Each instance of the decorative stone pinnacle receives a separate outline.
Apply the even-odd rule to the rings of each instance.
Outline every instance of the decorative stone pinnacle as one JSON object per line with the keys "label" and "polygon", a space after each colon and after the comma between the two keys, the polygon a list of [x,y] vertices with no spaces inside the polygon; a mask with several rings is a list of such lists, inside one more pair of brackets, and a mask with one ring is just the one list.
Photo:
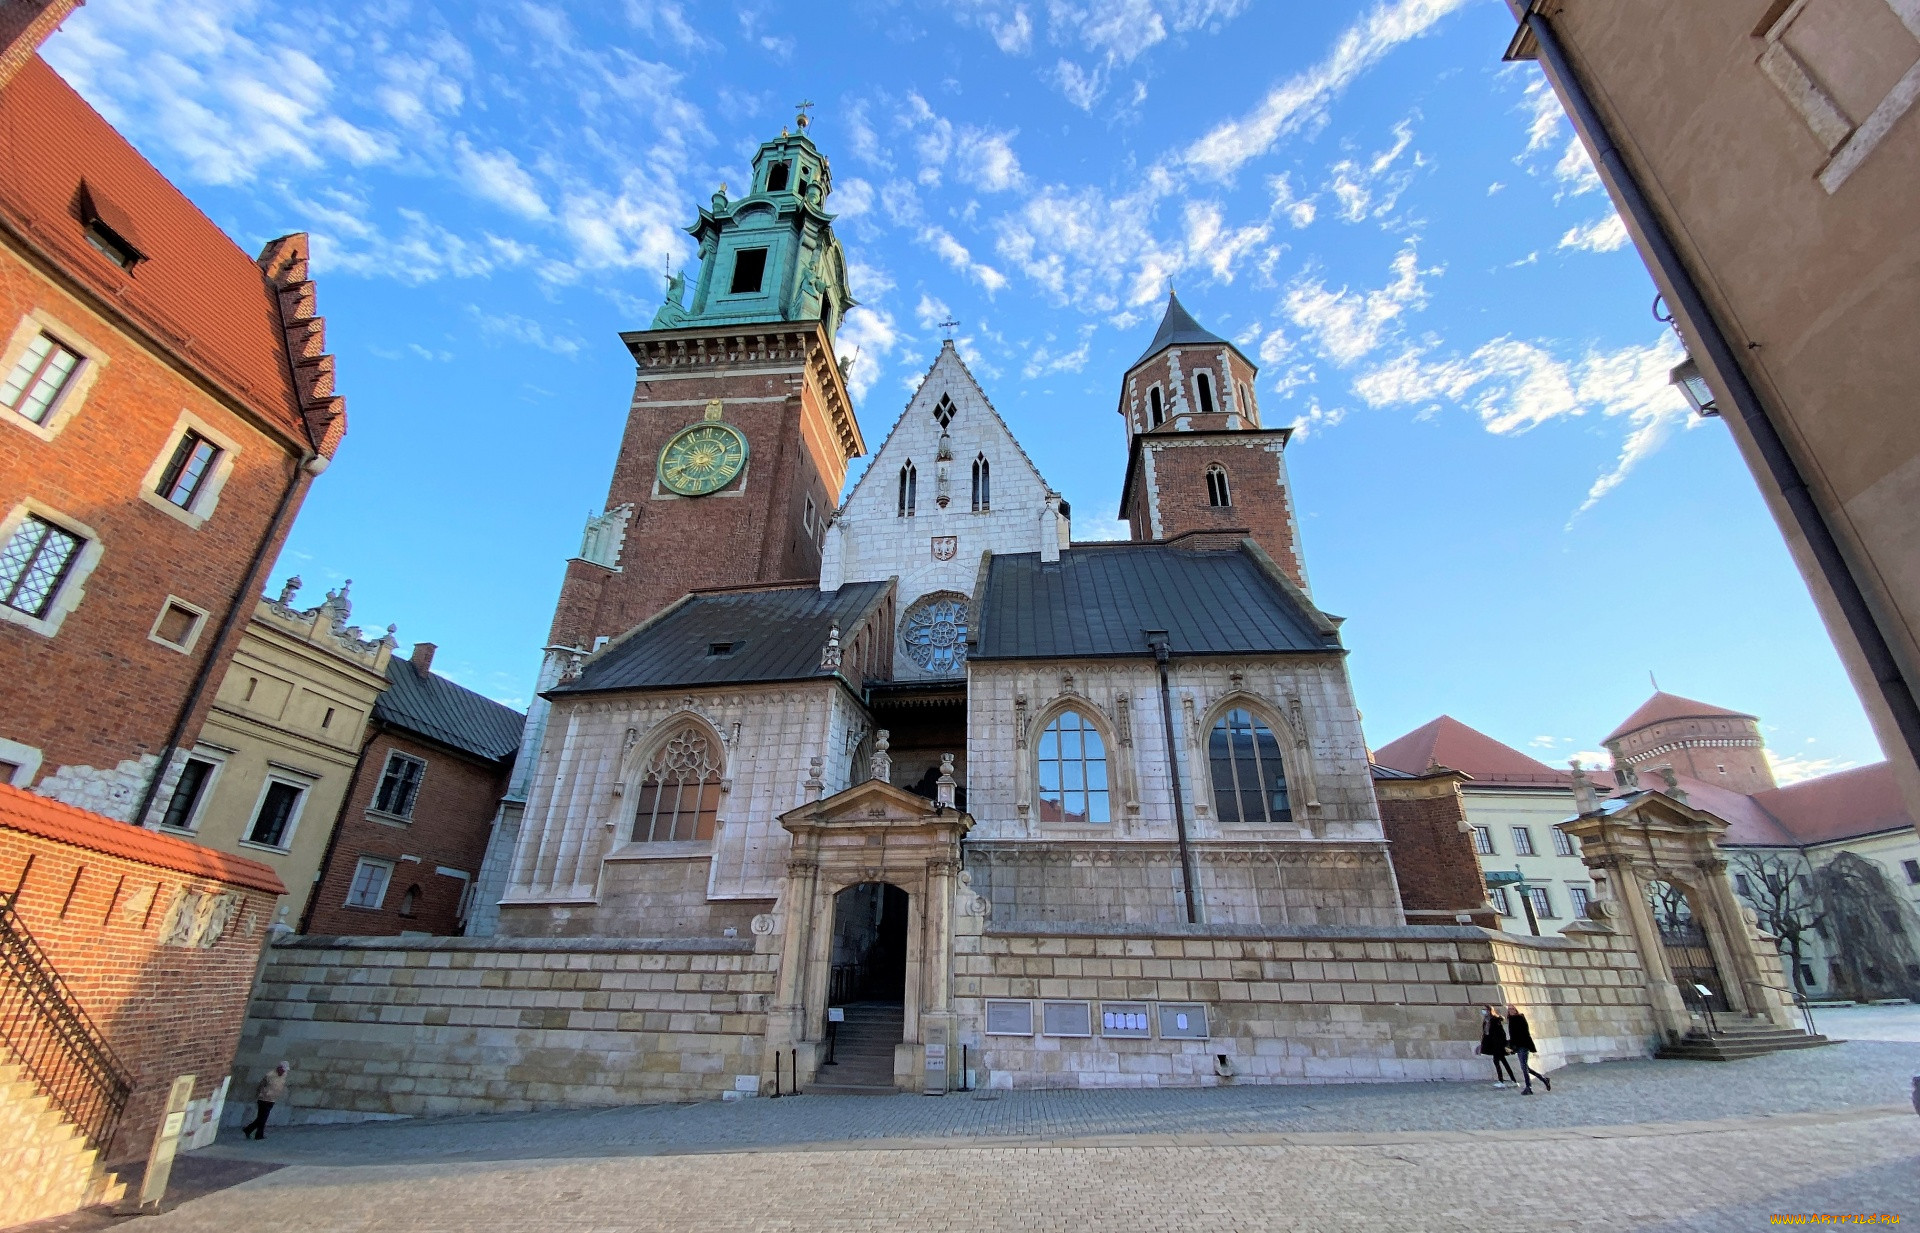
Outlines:
{"label": "decorative stone pinnacle", "polygon": [[832,672],[837,671],[841,668],[843,655],[840,639],[840,631],[836,621],[831,627],[821,657],[821,670]]}
{"label": "decorative stone pinnacle", "polygon": [[936,782],[936,804],[951,809],[955,804],[955,791],[954,764],[955,756],[951,753],[944,753],[941,759],[940,774]]}
{"label": "decorative stone pinnacle", "polygon": [[817,755],[810,758],[808,778],[805,782],[805,800],[810,803],[820,800],[824,790],[823,771],[824,758]]}
{"label": "decorative stone pinnacle", "polygon": [[891,762],[889,753],[890,743],[890,735],[888,729],[880,729],[876,732],[874,751],[870,760],[870,778],[890,784]]}
{"label": "decorative stone pinnacle", "polygon": [[296,574],[286,579],[281,592],[276,602],[282,607],[290,607],[295,597],[303,584],[302,578]]}

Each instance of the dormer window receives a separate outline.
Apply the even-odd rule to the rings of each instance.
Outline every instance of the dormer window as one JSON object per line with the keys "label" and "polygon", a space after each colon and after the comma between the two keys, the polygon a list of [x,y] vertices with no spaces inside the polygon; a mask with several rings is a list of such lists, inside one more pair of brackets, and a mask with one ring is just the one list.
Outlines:
{"label": "dormer window", "polygon": [[735,262],[729,288],[729,294],[756,294],[761,290],[768,254],[767,248],[739,249],[735,255]]}
{"label": "dormer window", "polygon": [[768,172],[766,189],[769,193],[785,191],[790,181],[791,169],[791,164],[784,161],[773,163]]}
{"label": "dormer window", "polygon": [[146,257],[139,247],[137,234],[130,219],[111,203],[97,196],[84,181],[80,187],[79,206],[84,236],[90,245],[121,269],[130,270]]}
{"label": "dormer window", "polygon": [[707,658],[724,658],[732,656],[737,648],[738,643],[731,641],[724,642],[713,642],[708,645]]}

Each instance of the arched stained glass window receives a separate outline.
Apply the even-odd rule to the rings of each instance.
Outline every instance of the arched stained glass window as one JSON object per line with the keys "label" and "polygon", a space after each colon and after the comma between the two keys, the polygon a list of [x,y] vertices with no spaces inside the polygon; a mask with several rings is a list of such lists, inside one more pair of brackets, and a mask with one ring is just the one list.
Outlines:
{"label": "arched stained glass window", "polygon": [[902,517],[914,516],[917,500],[917,469],[912,461],[908,461],[902,467],[899,474],[897,514]]}
{"label": "arched stained glass window", "polygon": [[972,469],[972,512],[983,512],[991,509],[990,478],[990,463],[983,453],[976,457]]}
{"label": "arched stained glass window", "polygon": [[1232,709],[1215,722],[1208,743],[1216,812],[1222,822],[1251,824],[1284,823],[1292,820],[1285,775],[1277,741],[1269,726],[1246,710]]}
{"label": "arched stained glass window", "polygon": [[705,729],[690,723],[673,734],[649,759],[637,796],[633,836],[634,842],[663,842],[711,839],[719,805],[721,768]]}
{"label": "arched stained glass window", "polygon": [[1038,791],[1041,821],[1076,824],[1107,824],[1110,820],[1107,761],[1102,738],[1094,723],[1083,714],[1069,709],[1053,719],[1041,734],[1038,750]]}

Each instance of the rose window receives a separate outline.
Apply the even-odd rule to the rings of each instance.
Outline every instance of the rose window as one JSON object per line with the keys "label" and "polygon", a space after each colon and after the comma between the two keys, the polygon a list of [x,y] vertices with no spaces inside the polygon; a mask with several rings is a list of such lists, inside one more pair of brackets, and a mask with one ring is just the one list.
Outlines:
{"label": "rose window", "polygon": [[937,593],[923,598],[908,609],[901,621],[900,641],[909,658],[921,668],[934,673],[958,673],[965,666],[968,599],[954,593]]}

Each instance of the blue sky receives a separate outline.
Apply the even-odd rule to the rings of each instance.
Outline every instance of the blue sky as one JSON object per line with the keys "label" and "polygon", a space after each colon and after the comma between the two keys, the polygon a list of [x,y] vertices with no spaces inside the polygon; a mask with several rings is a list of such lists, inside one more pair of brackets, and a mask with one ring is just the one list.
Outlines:
{"label": "blue sky", "polygon": [[313,490],[275,577],[300,572],[310,601],[350,577],[357,621],[440,644],[436,668],[487,695],[525,705],[566,559],[605,493],[633,376],[618,330],[644,327],[693,246],[681,229],[719,182],[742,183],[750,153],[812,99],[859,308],[841,332],[868,441],[881,441],[954,316],[962,353],[1047,477],[1074,505],[1077,537],[1112,536],[1125,450],[1115,406],[1119,374],[1148,340],[1170,281],[1197,316],[1259,360],[1263,418],[1298,426],[1289,454],[1316,600],[1341,616],[1369,739],[1377,746],[1444,711],[1550,762],[1593,749],[1651,686],[1759,713],[1787,777],[1880,757],[1857,700],[1724,424],[1691,419],[1664,379],[1680,346],[1650,312],[1654,289],[1536,67],[1499,63],[1512,23],[1500,0],[1256,3],[1245,0],[852,0],[830,7],[782,2],[286,6],[231,0],[91,0],[45,47],[49,61],[250,252],[271,235],[306,229],[352,426],[339,458]]}

